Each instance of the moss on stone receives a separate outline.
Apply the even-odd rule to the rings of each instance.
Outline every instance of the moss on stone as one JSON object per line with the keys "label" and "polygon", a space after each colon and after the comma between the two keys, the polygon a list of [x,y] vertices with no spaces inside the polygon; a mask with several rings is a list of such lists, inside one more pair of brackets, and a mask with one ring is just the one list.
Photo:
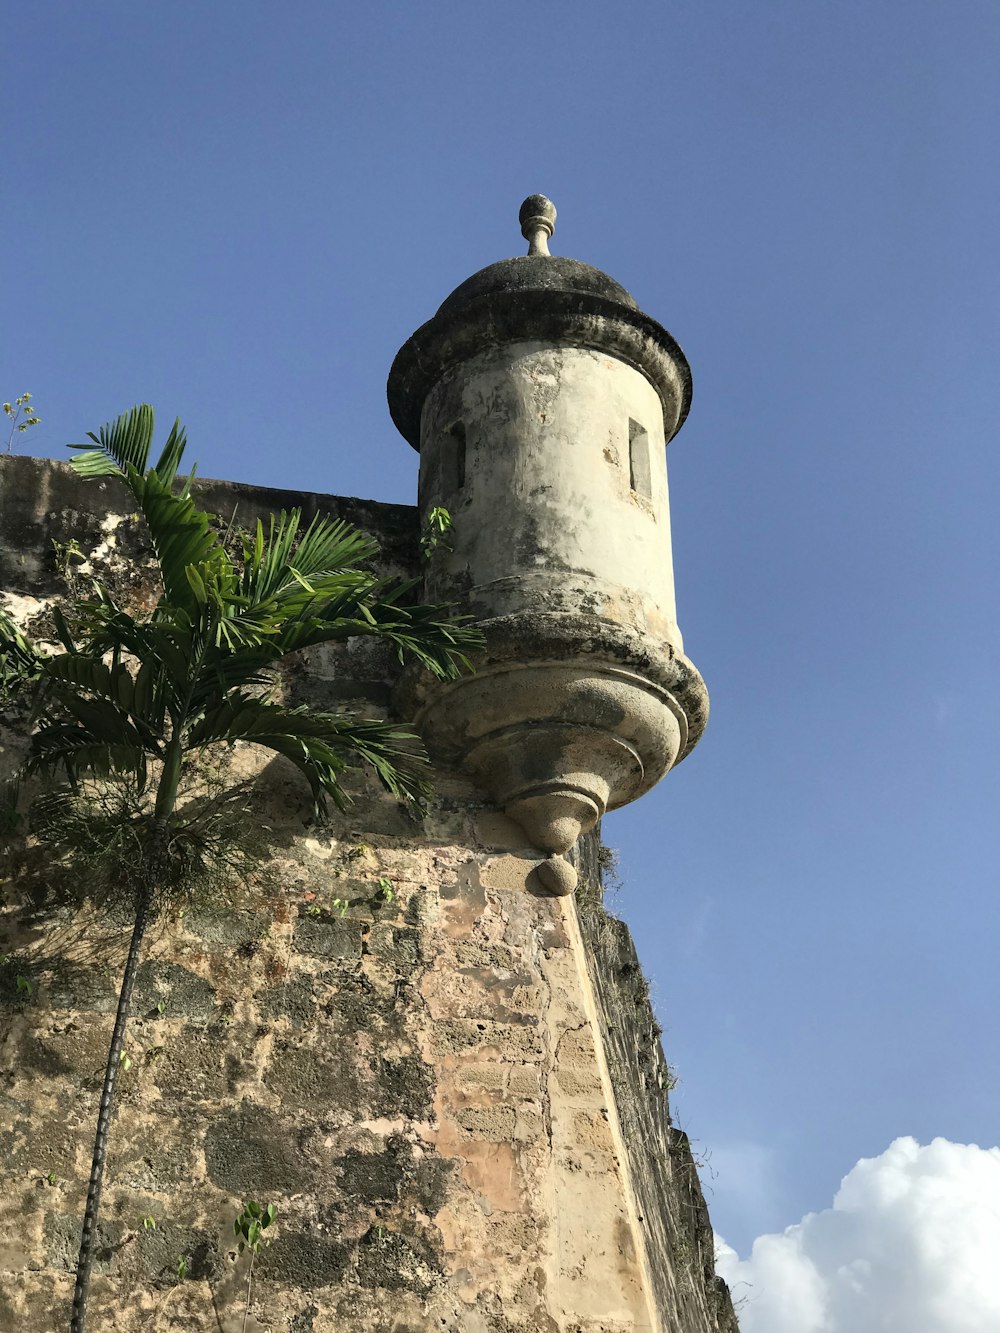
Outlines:
{"label": "moss on stone", "polygon": [[376,1225],[366,1233],[359,1246],[357,1267],[358,1281],[362,1286],[392,1290],[409,1290],[423,1297],[428,1294],[442,1273],[442,1265],[426,1243],[412,1242],[398,1233]]}
{"label": "moss on stone", "polygon": [[360,957],[362,950],[362,926],[359,921],[324,914],[319,916],[300,916],[295,924],[293,938],[295,949],[302,953],[329,960],[342,960]]}
{"label": "moss on stone", "polygon": [[143,1228],[138,1235],[142,1270],[152,1278],[176,1280],[178,1261],[183,1255],[187,1262],[187,1277],[198,1280],[214,1277],[221,1267],[221,1258],[215,1238],[201,1230],[177,1225],[170,1222],[161,1222],[153,1229]]}
{"label": "moss on stone", "polygon": [[54,967],[45,985],[46,1000],[52,1008],[74,1009],[100,1013],[112,1013],[117,1009],[118,993],[110,972],[105,968],[83,967],[64,964]]}
{"label": "moss on stone", "polygon": [[282,1229],[281,1233],[267,1250],[262,1252],[257,1270],[262,1278],[286,1283],[304,1289],[314,1289],[332,1285],[341,1281],[350,1266],[351,1249],[348,1245],[313,1232],[303,1231],[295,1232]]}
{"label": "moss on stone", "polygon": [[376,1081],[373,1093],[373,1102],[377,1113],[388,1117],[407,1116],[420,1120],[429,1113],[433,1098],[435,1075],[433,1067],[415,1054],[394,1059],[380,1058],[376,1064]]}
{"label": "moss on stone", "polygon": [[253,1103],[244,1103],[239,1110],[228,1114],[221,1111],[214,1117],[205,1136],[205,1158],[208,1175],[214,1184],[238,1197],[257,1197],[272,1192],[297,1192],[309,1188],[313,1180],[313,1171],[300,1150],[295,1123]]}
{"label": "moss on stone", "polygon": [[200,939],[212,944],[239,947],[248,941],[258,939],[271,923],[271,915],[260,912],[235,911],[231,909],[192,908],[185,913],[184,922],[186,928]]}
{"label": "moss on stone", "polygon": [[365,1103],[353,1048],[345,1044],[319,1047],[312,1044],[302,1046],[279,1042],[272,1053],[264,1079],[265,1085],[289,1106],[313,1111],[320,1106],[326,1112],[348,1113],[352,1119],[362,1113]]}
{"label": "moss on stone", "polygon": [[[44,1234],[47,1251],[47,1260],[50,1267],[70,1271],[75,1270],[82,1229],[82,1216],[71,1216],[51,1212],[46,1214],[44,1225]],[[98,1222],[94,1250],[94,1272],[107,1272],[113,1268],[123,1239],[124,1229],[120,1223],[106,1219]]]}
{"label": "moss on stone", "polygon": [[203,1019],[211,1018],[215,1009],[215,991],[209,983],[189,969],[177,964],[148,960],[140,965],[137,974],[133,1013],[154,1011],[159,1003],[164,1003],[166,1015]]}
{"label": "moss on stone", "polygon": [[287,1018],[297,1026],[305,1026],[313,1020],[317,1009],[317,1002],[313,977],[302,976],[275,987],[260,992],[256,998],[257,1009],[261,1016],[268,1019]]}

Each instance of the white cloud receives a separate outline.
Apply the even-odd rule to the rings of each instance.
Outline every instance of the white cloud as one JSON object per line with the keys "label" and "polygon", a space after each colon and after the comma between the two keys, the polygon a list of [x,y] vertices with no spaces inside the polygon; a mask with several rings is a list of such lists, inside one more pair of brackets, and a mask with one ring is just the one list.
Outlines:
{"label": "white cloud", "polygon": [[755,1240],[749,1259],[741,1260],[732,1248],[718,1240],[718,1269],[734,1292],[742,1333],[981,1333],[1000,1329],[1000,1282],[997,1265],[1000,1248],[1000,1147],[987,1149],[936,1139],[927,1147],[908,1137],[895,1140],[879,1157],[861,1159],[845,1177],[830,1209],[809,1214],[782,1234],[764,1235]]}

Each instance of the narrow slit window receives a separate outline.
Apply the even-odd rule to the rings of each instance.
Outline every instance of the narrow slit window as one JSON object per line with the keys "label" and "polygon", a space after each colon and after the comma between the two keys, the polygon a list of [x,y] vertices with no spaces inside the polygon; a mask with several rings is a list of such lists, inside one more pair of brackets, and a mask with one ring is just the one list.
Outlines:
{"label": "narrow slit window", "polygon": [[629,419],[629,446],[630,484],[633,492],[647,499],[651,499],[651,473],[649,439],[647,431],[637,422]]}
{"label": "narrow slit window", "polygon": [[466,460],[466,437],[465,428],[462,423],[455,423],[447,432],[444,443],[443,476],[446,492],[451,493],[463,489],[465,484]]}

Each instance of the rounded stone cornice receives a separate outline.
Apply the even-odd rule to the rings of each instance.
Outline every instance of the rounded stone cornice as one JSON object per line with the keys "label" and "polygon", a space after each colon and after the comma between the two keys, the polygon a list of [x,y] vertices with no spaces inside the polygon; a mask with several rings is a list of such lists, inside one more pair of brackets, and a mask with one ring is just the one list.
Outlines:
{"label": "rounded stone cornice", "polygon": [[663,408],[666,441],[670,440],[686,418],[691,402],[691,372],[681,347],[665,328],[640,310],[627,292],[605,274],[577,261],[531,254],[492,265],[457,288],[432,319],[419,328],[398,352],[389,375],[387,392],[390,414],[398,430],[415,449],[420,449],[421,414],[428,394],[443,375],[489,348],[525,342],[586,348],[614,356],[643,374],[658,392]]}
{"label": "rounded stone cornice", "polygon": [[[671,698],[682,725],[682,745],[673,765],[685,758],[700,740],[708,720],[709,696],[703,679],[692,661],[666,643],[650,639],[621,624],[570,614],[521,612],[476,622],[486,641],[485,652],[476,664],[478,676],[495,675],[513,668],[556,667],[569,663],[585,673],[589,662],[598,672],[602,665],[634,675]],[[443,684],[421,669],[412,667],[403,671],[396,693],[396,709],[403,716],[418,723],[429,707],[462,688],[463,679]]]}

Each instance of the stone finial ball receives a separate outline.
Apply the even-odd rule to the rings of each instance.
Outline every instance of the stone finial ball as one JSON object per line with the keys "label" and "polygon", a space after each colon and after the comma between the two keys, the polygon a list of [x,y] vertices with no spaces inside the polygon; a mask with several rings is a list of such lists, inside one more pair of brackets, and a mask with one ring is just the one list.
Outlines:
{"label": "stone finial ball", "polygon": [[523,235],[528,236],[530,231],[534,230],[543,225],[551,236],[554,230],[557,214],[554,204],[546,196],[539,194],[533,194],[524,200],[519,211],[519,221]]}

